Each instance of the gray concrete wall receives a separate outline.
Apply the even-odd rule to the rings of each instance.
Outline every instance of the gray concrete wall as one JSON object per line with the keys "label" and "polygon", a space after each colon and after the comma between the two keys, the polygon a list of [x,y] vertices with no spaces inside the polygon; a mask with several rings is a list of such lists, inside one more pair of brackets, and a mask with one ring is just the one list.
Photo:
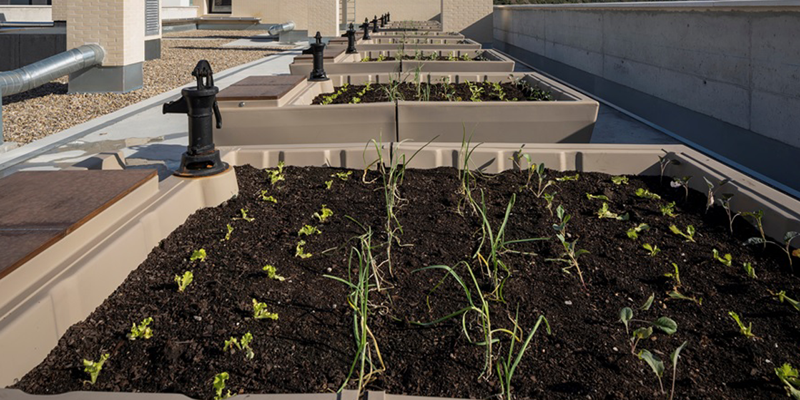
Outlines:
{"label": "gray concrete wall", "polygon": [[800,147],[800,0],[780,1],[719,1],[672,3],[634,3],[516,6],[496,6],[494,13],[494,38],[496,47],[520,49],[532,53],[541,65],[559,65],[586,73],[581,79],[598,79],[605,84],[616,84],[683,108],[796,147]]}

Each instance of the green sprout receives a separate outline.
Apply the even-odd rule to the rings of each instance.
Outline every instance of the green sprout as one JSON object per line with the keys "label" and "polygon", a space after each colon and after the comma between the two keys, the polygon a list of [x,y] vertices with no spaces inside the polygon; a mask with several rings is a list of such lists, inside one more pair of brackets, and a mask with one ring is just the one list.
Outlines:
{"label": "green sprout", "polygon": [[[790,267],[793,267],[792,256],[800,258],[800,249],[792,251],[791,248],[791,242],[798,237],[800,237],[800,233],[793,231],[789,231],[784,236],[784,246],[776,242],[757,237],[753,237],[747,240],[746,244],[771,244],[778,247],[786,254],[789,261]],[[763,234],[763,228],[762,230],[762,236]],[[760,221],[759,224],[760,227]]]}
{"label": "green sprout", "polygon": [[552,206],[554,198],[556,193],[544,193],[542,197],[546,202],[546,208],[551,216],[553,215]]}
{"label": "green sprout", "polygon": [[232,395],[229,389],[227,392],[227,394],[223,395],[223,392],[226,386],[226,380],[229,379],[229,375],[227,372],[223,372],[218,374],[214,377],[213,383],[213,387],[215,391],[215,395],[214,400],[223,400],[231,397]]}
{"label": "green sprout", "polygon": [[634,193],[637,197],[650,199],[653,200],[659,200],[662,198],[657,194],[653,193],[646,189],[642,188],[638,188]]}
{"label": "green sprout", "polygon": [[631,239],[633,240],[637,240],[639,236],[639,234],[650,229],[650,225],[642,223],[637,226],[630,229],[626,232],[627,236]]}
{"label": "green sprout", "polygon": [[685,201],[688,201],[689,189],[689,182],[692,177],[690,176],[683,176],[685,177],[677,178],[673,178],[673,180],[670,184],[670,186],[674,188],[678,188],[682,187],[684,189],[685,193]]}
{"label": "green sprout", "polygon": [[675,217],[676,216],[675,211],[676,202],[671,202],[667,204],[660,207],[660,210],[663,216]]}
{"label": "green sprout", "polygon": [[561,182],[571,181],[575,181],[579,180],[580,175],[576,173],[575,175],[564,176],[559,178],[555,178],[556,181]]}
{"label": "green sprout", "polygon": [[749,278],[756,279],[757,279],[756,273],[754,268],[751,263],[747,262],[743,263],[743,268]]}
{"label": "green sprout", "polygon": [[630,323],[635,322],[645,324],[648,326],[638,328],[634,330],[630,339],[631,347],[631,354],[636,354],[636,347],[640,341],[648,338],[652,335],[654,327],[669,335],[674,334],[677,330],[678,327],[676,322],[670,318],[666,317],[661,317],[651,322],[649,321],[634,319],[634,315],[633,310],[629,307],[625,307],[620,310],[619,317],[620,317],[619,321],[623,323],[626,329],[626,333],[630,335]]}
{"label": "green sprout", "polygon": [[106,354],[102,354],[100,360],[96,361],[89,360],[85,359],[83,360],[84,372],[90,375],[90,384],[94,385],[102,369],[105,362],[109,359],[110,356],[107,352]]}
{"label": "green sprout", "polygon": [[582,285],[586,289],[586,285],[578,261],[579,257],[584,254],[591,254],[586,249],[576,249],[577,239],[572,242],[567,241],[565,236],[560,232],[556,236],[562,244],[564,251],[561,255],[562,258],[554,259],[547,259],[544,261],[551,261],[564,263],[569,265],[561,269],[564,273],[570,273],[570,269],[574,268],[578,274]]}
{"label": "green sprout", "polygon": [[613,176],[612,175],[611,180],[615,185],[627,185],[629,182],[629,178],[626,176]]}
{"label": "green sprout", "polygon": [[135,323],[132,324],[131,332],[126,336],[132,341],[138,338],[149,339],[153,336],[153,331],[149,326],[153,321],[153,317],[147,317],[138,325]]}
{"label": "green sprout", "polygon": [[304,249],[305,244],[307,243],[303,240],[301,240],[297,243],[296,248],[296,252],[295,257],[299,257],[302,259],[306,259],[311,257],[313,255],[310,253],[306,253]]}
{"label": "green sprout", "polygon": [[284,170],[285,164],[283,161],[279,161],[276,169],[269,169],[265,170],[270,179],[271,185],[275,186],[276,182],[285,181]]}
{"label": "green sprout", "polygon": [[687,241],[691,242],[695,242],[694,236],[696,232],[695,228],[691,225],[687,226],[686,231],[686,233],[683,232],[674,225],[670,225],[669,229],[673,233],[680,236],[684,237]]}
{"label": "green sprout", "polygon": [[650,252],[649,256],[654,257],[662,250],[660,249],[659,249],[657,245],[652,245],[648,243],[644,243],[642,247]]}
{"label": "green sprout", "polygon": [[342,181],[348,181],[353,172],[354,171],[349,171],[345,172],[338,172],[331,175],[331,177],[334,177],[339,179]]}
{"label": "green sprout", "polygon": [[534,174],[538,177],[538,189],[536,190],[530,189],[535,194],[537,198],[541,198],[547,188],[555,183],[554,181],[550,180],[546,180],[547,176],[544,163],[537,164],[531,163],[528,172],[528,182],[526,185],[527,187],[530,183],[531,179]]}
{"label": "green sprout", "polygon": [[795,310],[800,311],[800,302],[791,298],[787,296],[785,291],[781,291],[777,293],[775,293],[771,291],[769,291],[770,294],[776,298],[782,303],[786,302],[790,304]]}
{"label": "green sprout", "polygon": [[276,204],[277,204],[277,201],[274,196],[268,196],[267,193],[269,191],[265,190],[262,190],[261,193],[261,197],[262,201],[270,202]]}
{"label": "green sprout", "polygon": [[508,353],[508,357],[504,360],[501,356],[496,365],[497,370],[503,395],[502,398],[506,400],[512,400],[511,389],[511,381],[516,370],[523,356],[528,348],[533,337],[536,333],[541,323],[545,323],[547,334],[550,335],[551,331],[549,323],[543,315],[540,315],[534,327],[522,345],[514,358],[514,346],[518,333],[521,337],[522,333],[516,318],[513,320],[514,324],[514,328]]}
{"label": "green sprout", "polygon": [[687,296],[681,293],[676,289],[673,289],[672,291],[668,293],[668,295],[671,299],[691,301],[695,303],[699,306],[702,306],[703,299],[694,297]]}
{"label": "green sprout", "polygon": [[247,222],[251,222],[255,220],[256,219],[252,217],[248,217],[248,210],[246,209],[240,209],[241,217],[242,218],[234,218],[234,220],[243,220]]}
{"label": "green sprout", "polygon": [[233,226],[229,224],[227,224],[227,232],[225,236],[221,241],[229,241],[234,230]]}
{"label": "green sprout", "polygon": [[326,190],[330,190],[332,187],[332,183],[333,185],[334,180],[327,180],[329,181],[325,181],[324,183],[326,187]]}
{"label": "green sprout", "polygon": [[734,320],[739,328],[741,334],[747,338],[757,338],[752,332],[752,321],[746,327],[741,320],[738,314],[730,310],[728,313],[730,317]]}
{"label": "green sprout", "polygon": [[183,276],[176,275],[174,278],[175,281],[178,285],[178,291],[181,293],[185,292],[186,288],[192,283],[193,279],[193,273],[190,271],[185,271]]}
{"label": "green sprout", "polygon": [[325,223],[328,218],[334,215],[333,211],[323,204],[319,213],[315,212],[312,216],[318,219],[320,223]]}
{"label": "green sprout", "polygon": [[592,200],[599,200],[610,201],[608,197],[604,195],[593,195],[589,193],[586,193],[586,195],[587,199]]}
{"label": "green sprout", "polygon": [[278,320],[278,314],[267,311],[267,304],[262,302],[258,302],[256,299],[252,299],[252,301],[254,312],[254,319],[267,319]]}
{"label": "green sprout", "polygon": [[712,255],[713,259],[718,261],[724,265],[728,267],[732,267],[732,258],[731,254],[726,254],[723,256],[721,256],[717,249],[712,249]]}
{"label": "green sprout", "polygon": [[309,225],[304,225],[298,232],[298,236],[304,236],[302,235],[310,236],[314,234],[320,234],[322,233],[317,227]]}
{"label": "green sprout", "polygon": [[731,207],[730,202],[734,195],[726,193],[722,195],[722,197],[720,200],[721,205],[725,211],[727,216],[729,220],[729,228],[731,235],[733,232],[733,223],[736,217],[741,216],[741,212],[733,213]]}
{"label": "green sprout", "polygon": [[683,285],[682,284],[680,278],[679,268],[677,264],[675,263],[671,263],[674,269],[674,273],[665,273],[664,276],[669,278],[673,280],[674,285],[674,289],[679,287]]}
{"label": "green sprout", "polygon": [[784,363],[780,368],[776,368],[775,372],[783,384],[789,396],[796,400],[800,400],[800,377],[800,373],[788,363]]}
{"label": "green sprout", "polygon": [[638,358],[645,361],[649,365],[651,369],[657,377],[660,386],[661,394],[665,393],[663,386],[662,378],[665,371],[665,366],[663,362],[656,356],[646,349],[641,349],[638,354]]}
{"label": "green sprout", "polygon": [[671,164],[679,165],[680,163],[676,160],[669,158],[669,153],[662,149],[665,154],[664,156],[658,156],[659,160],[660,172],[660,182],[663,182],[663,177],[667,167]]}
{"label": "green sprout", "polygon": [[562,205],[559,205],[556,210],[556,215],[559,220],[560,224],[553,224],[553,229],[560,233],[565,234],[567,225],[571,218],[571,215],[567,214],[565,210]]}
{"label": "green sprout", "polygon": [[207,256],[206,252],[203,248],[198,250],[194,250],[191,256],[189,261],[192,262],[199,260],[199,261],[204,262]]}
{"label": "green sprout", "polygon": [[245,351],[245,355],[246,359],[251,360],[253,359],[255,355],[253,350],[250,344],[253,339],[252,333],[248,332],[239,339],[232,337],[224,342],[223,352],[227,352],[230,351],[232,355],[235,353],[236,349]]}
{"label": "green sprout", "polygon": [[610,219],[614,219],[623,221],[627,221],[629,219],[629,215],[626,213],[622,215],[610,212],[608,204],[609,203],[603,202],[602,206],[596,213],[597,217],[601,219],[607,218]]}
{"label": "green sprout", "polygon": [[273,279],[279,281],[283,281],[286,279],[282,276],[277,274],[277,268],[271,265],[267,265],[262,268],[262,270],[266,272],[269,279]]}
{"label": "green sprout", "polygon": [[718,183],[717,187],[705,177],[702,177],[706,183],[708,188],[707,195],[707,201],[706,208],[705,212],[707,213],[710,208],[714,205],[715,201],[715,195],[718,190],[724,185],[732,180],[729,178],[724,179]]}

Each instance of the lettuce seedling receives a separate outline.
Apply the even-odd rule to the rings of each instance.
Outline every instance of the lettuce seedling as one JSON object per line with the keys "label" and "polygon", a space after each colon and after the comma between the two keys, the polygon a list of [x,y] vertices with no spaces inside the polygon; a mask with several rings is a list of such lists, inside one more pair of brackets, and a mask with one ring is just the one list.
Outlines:
{"label": "lettuce seedling", "polygon": [[742,212],[733,213],[730,204],[730,202],[734,195],[726,193],[722,195],[722,198],[720,199],[720,203],[727,215],[729,220],[729,228],[731,233],[733,233],[733,223],[736,217],[740,216]]}
{"label": "lettuce seedling", "polygon": [[84,372],[90,375],[90,384],[94,385],[102,369],[105,362],[109,359],[110,355],[107,353],[101,355],[101,357],[98,361],[94,361],[85,359],[83,360]]}
{"label": "lettuce seedling", "polygon": [[720,181],[716,187],[706,177],[702,177],[706,183],[708,187],[707,197],[706,212],[714,205],[715,201],[715,195],[718,190],[724,185],[731,181],[729,177]]}
{"label": "lettuce seedling", "polygon": [[226,372],[222,372],[214,377],[213,383],[213,387],[215,391],[215,395],[214,400],[223,400],[231,397],[233,395],[229,389],[225,395],[223,395],[223,392],[226,386],[226,382],[229,378],[229,374]]}
{"label": "lettuce seedling", "polygon": [[304,236],[302,235],[310,236],[314,234],[320,234],[322,233],[317,227],[309,225],[304,225],[298,232],[298,236]]}
{"label": "lettuce seedling", "polygon": [[255,220],[256,219],[252,217],[248,217],[248,210],[246,209],[240,209],[241,217],[242,218],[232,218],[235,220],[244,220],[247,222],[251,222]]}
{"label": "lettuce seedling", "polygon": [[254,312],[254,319],[267,319],[278,320],[278,313],[272,313],[267,310],[267,304],[262,302],[258,302],[256,299],[252,299],[253,306]]}
{"label": "lettuce seedling", "polygon": [[732,258],[731,254],[726,254],[723,256],[721,256],[717,249],[712,249],[712,257],[724,265],[728,267],[732,267]]}
{"label": "lettuce seedling", "polygon": [[675,217],[676,215],[674,211],[675,211],[675,207],[676,203],[675,202],[671,202],[659,208],[663,216]]}
{"label": "lettuce seedling", "polygon": [[262,190],[261,193],[261,197],[262,201],[270,202],[276,204],[277,204],[277,201],[274,196],[268,196],[267,193],[269,191],[265,190]]}
{"label": "lettuce seedling", "polygon": [[234,230],[233,226],[229,224],[227,224],[227,232],[225,236],[221,241],[229,241]]}
{"label": "lettuce seedling", "polygon": [[735,321],[740,330],[741,334],[748,338],[757,338],[752,332],[752,321],[746,327],[741,320],[738,314],[732,311],[727,312],[731,318]]}
{"label": "lettuce seedling", "polygon": [[586,193],[586,197],[590,200],[599,200],[610,201],[610,200],[607,196],[603,195],[593,195],[589,193]]}
{"label": "lettuce seedling", "polygon": [[330,209],[324,204],[323,204],[319,213],[315,212],[313,215],[313,217],[318,219],[320,223],[325,223],[328,218],[334,215],[333,211]]}
{"label": "lettuce seedling", "polygon": [[551,216],[553,215],[552,206],[553,201],[556,193],[546,193],[542,196],[546,203],[546,208]]}
{"label": "lettuce seedling", "polygon": [[747,275],[749,277],[753,279],[757,279],[757,277],[754,268],[751,263],[747,262],[746,262],[744,263],[743,264],[743,268]]}
{"label": "lettuce seedling", "polygon": [[668,296],[673,299],[680,300],[684,300],[691,301],[695,303],[699,306],[702,306],[703,299],[702,298],[690,297],[685,295],[681,293],[676,289],[673,289],[672,291],[668,293]]}
{"label": "lettuce seedling", "polygon": [[271,265],[267,265],[262,268],[262,270],[266,272],[269,279],[273,279],[279,281],[283,281],[286,279],[282,276],[277,274],[277,268]]}
{"label": "lettuce seedling", "polygon": [[659,200],[662,198],[657,194],[653,193],[646,189],[642,188],[638,188],[634,193],[637,197],[650,199],[653,200]]}
{"label": "lettuce seedling", "polygon": [[681,236],[687,239],[687,241],[694,242],[695,242],[694,237],[694,236],[696,232],[695,228],[691,225],[687,226],[686,231],[686,233],[683,232],[674,225],[670,225],[669,229],[673,233],[677,235]]}
{"label": "lettuce seedling", "polygon": [[629,182],[629,178],[626,176],[613,176],[612,175],[611,180],[615,185],[627,185]]}
{"label": "lettuce seedling", "polygon": [[681,287],[682,285],[680,278],[679,269],[678,265],[675,263],[671,263],[674,269],[674,273],[665,273],[664,276],[670,278],[673,282],[673,287],[676,288]]}
{"label": "lettuce seedling", "polygon": [[148,326],[152,323],[153,319],[152,317],[147,317],[138,325],[135,323],[132,324],[131,332],[126,336],[132,341],[138,338],[149,339],[152,337],[153,333],[152,329]]}
{"label": "lettuce seedling", "polygon": [[608,203],[604,202],[602,206],[596,213],[597,217],[601,219],[606,218],[619,220],[623,221],[627,221],[629,219],[629,215],[626,213],[621,216],[615,213],[609,211]]}
{"label": "lettuce seedling", "polygon": [[637,240],[639,236],[639,234],[650,229],[650,225],[642,223],[637,226],[630,229],[626,232],[627,236],[631,239],[633,240]]}
{"label": "lettuce seedling", "polygon": [[233,355],[238,347],[239,350],[244,350],[246,359],[251,360],[254,358],[254,352],[250,344],[253,339],[252,333],[248,332],[239,339],[234,337],[230,337],[230,339],[225,341],[223,349],[224,353],[230,351]]}
{"label": "lettuce seedling", "polygon": [[800,258],[800,249],[792,251],[791,248],[791,242],[798,237],[800,237],[800,233],[792,231],[785,233],[784,240],[784,244],[783,246],[773,241],[767,240],[757,237],[753,237],[747,240],[746,244],[771,244],[776,246],[786,253],[789,262],[790,267],[793,267],[792,256]]}
{"label": "lettuce seedling", "polygon": [[182,294],[193,280],[193,273],[190,271],[185,271],[183,276],[176,275],[174,278],[175,281],[178,285],[178,291]]}
{"label": "lettuce seedling", "polygon": [[789,396],[796,400],[800,400],[800,377],[800,373],[788,363],[784,363],[780,368],[776,368],[775,372],[783,384]]}
{"label": "lettuce seedling", "polygon": [[333,185],[334,180],[327,180],[329,181],[325,181],[324,183],[326,187],[326,190],[330,190],[332,187],[332,183]]}
{"label": "lettuce seedling", "polygon": [[275,186],[276,182],[285,181],[285,177],[283,173],[284,171],[285,163],[282,161],[278,161],[277,168],[273,170],[269,169],[265,170],[268,175],[270,179],[271,185]]}
{"label": "lettuce seedling", "polygon": [[578,181],[580,176],[579,174],[574,174],[576,175],[564,176],[559,178],[555,178],[555,180],[559,182],[574,181]]}
{"label": "lettuce seedling", "polygon": [[657,245],[652,245],[648,243],[644,243],[642,247],[650,252],[650,257],[654,257],[662,250],[660,249],[659,249]]}
{"label": "lettuce seedling", "polygon": [[198,250],[194,250],[191,256],[190,257],[189,261],[192,262],[199,260],[200,262],[204,262],[207,256],[206,252],[203,248]]}
{"label": "lettuce seedling", "polygon": [[334,177],[339,179],[343,181],[348,181],[353,172],[352,171],[349,171],[345,172],[338,172],[331,175],[331,177]]}
{"label": "lettuce seedling", "polygon": [[787,296],[785,291],[781,291],[777,293],[775,293],[771,291],[769,291],[771,295],[775,297],[782,303],[786,302],[790,304],[795,310],[800,311],[800,302],[791,298]]}
{"label": "lettuce seedling", "polygon": [[299,257],[302,259],[306,259],[311,257],[313,255],[310,253],[306,253],[303,247],[304,247],[306,243],[304,240],[301,240],[297,243],[296,248],[296,252],[295,257]]}

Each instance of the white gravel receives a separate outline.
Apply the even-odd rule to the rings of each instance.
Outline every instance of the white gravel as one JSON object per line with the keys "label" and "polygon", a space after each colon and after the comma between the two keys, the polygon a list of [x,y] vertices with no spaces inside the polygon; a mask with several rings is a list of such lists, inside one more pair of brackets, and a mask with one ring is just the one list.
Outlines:
{"label": "white gravel", "polygon": [[126,94],[67,94],[67,77],[61,78],[31,91],[3,98],[3,120],[5,141],[18,143],[22,145],[58,132],[192,82],[191,71],[199,60],[207,59],[216,73],[232,67],[257,60],[287,48],[275,45],[275,49],[253,48],[221,48],[222,45],[237,39],[265,33],[264,31],[204,31],[166,33],[162,42],[162,58],[144,62],[144,88]]}

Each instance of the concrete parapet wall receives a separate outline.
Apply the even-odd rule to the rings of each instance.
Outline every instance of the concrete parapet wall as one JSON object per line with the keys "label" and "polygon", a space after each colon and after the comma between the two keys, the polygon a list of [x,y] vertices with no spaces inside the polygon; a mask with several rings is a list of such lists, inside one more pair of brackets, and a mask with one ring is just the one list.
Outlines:
{"label": "concrete parapet wall", "polygon": [[24,6],[4,5],[0,5],[0,14],[4,14],[7,21],[12,22],[48,22],[53,20],[52,11],[52,6]]}
{"label": "concrete parapet wall", "polygon": [[512,6],[496,6],[494,16],[494,41],[499,48],[509,45],[601,78],[724,122],[800,148],[800,39],[800,1],[768,1],[721,1],[666,3],[624,3]]}
{"label": "concrete parapet wall", "polygon": [[492,15],[493,11],[492,0],[441,0],[442,19],[441,19],[443,32],[459,32],[470,38],[482,43],[487,43],[492,41],[493,20]]}

